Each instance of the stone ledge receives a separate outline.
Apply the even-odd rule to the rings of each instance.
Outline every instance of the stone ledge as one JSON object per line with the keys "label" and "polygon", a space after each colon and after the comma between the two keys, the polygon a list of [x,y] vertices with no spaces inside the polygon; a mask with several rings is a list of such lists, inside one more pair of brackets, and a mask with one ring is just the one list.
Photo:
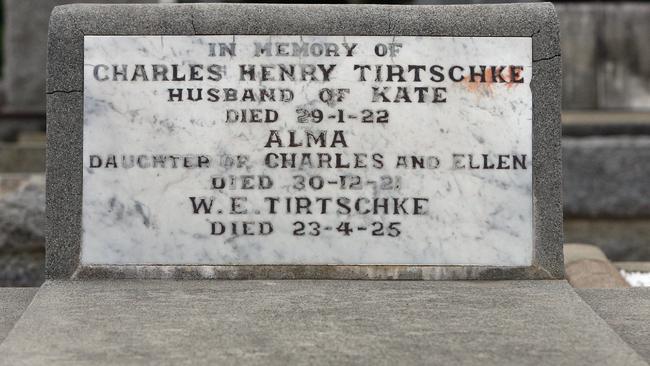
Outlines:
{"label": "stone ledge", "polygon": [[0,288],[0,344],[4,340],[27,307],[38,290],[38,288]]}
{"label": "stone ledge", "polygon": [[632,219],[589,219],[565,218],[564,223],[564,234],[566,242],[584,242],[596,245],[602,249],[609,259],[616,261],[641,261],[650,259],[650,218]]}
{"label": "stone ledge", "polygon": [[630,287],[629,285],[621,275],[616,267],[613,266],[601,249],[593,245],[581,244],[564,244],[564,258],[566,278],[574,288],[621,288]]}
{"label": "stone ledge", "polygon": [[600,217],[619,218],[650,217],[650,156],[650,136],[617,136],[607,137],[563,138],[563,170],[564,210],[565,218],[591,218]]}
{"label": "stone ledge", "polygon": [[581,296],[584,301],[588,303],[597,314],[607,322],[610,327],[640,355],[646,359],[646,361],[650,361],[650,288],[633,288],[629,289],[577,289],[576,292]]}
{"label": "stone ledge", "polygon": [[477,365],[515,364],[522,365],[648,365],[606,325],[575,293],[565,281],[507,281],[491,282],[469,281],[444,282],[326,281],[125,281],[47,281],[10,335],[0,347],[0,365],[33,365],[184,364],[198,360],[205,364],[383,364],[394,363],[404,365],[427,363]]}
{"label": "stone ledge", "polygon": [[621,135],[650,135],[650,112],[634,111],[583,110],[585,111],[562,111],[562,119],[563,135],[573,137]]}

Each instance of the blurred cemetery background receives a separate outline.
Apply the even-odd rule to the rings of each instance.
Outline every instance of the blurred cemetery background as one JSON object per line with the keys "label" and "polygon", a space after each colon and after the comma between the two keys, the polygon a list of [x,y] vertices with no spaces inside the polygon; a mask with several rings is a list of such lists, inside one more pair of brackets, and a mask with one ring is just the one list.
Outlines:
{"label": "blurred cemetery background", "polygon": [[[561,28],[563,73],[564,222],[565,242],[594,244],[601,248],[609,260],[630,271],[650,270],[650,121],[650,2],[556,2]],[[0,10],[0,80],[0,286],[35,286],[43,282],[45,218],[45,117],[46,113],[45,75],[48,20],[51,9],[56,5],[73,2],[116,3],[176,2],[172,0],[156,1],[128,1],[3,0]],[[392,4],[431,4],[509,2],[505,1],[416,1],[382,2]],[[348,3],[383,3],[379,1],[349,1]]]}

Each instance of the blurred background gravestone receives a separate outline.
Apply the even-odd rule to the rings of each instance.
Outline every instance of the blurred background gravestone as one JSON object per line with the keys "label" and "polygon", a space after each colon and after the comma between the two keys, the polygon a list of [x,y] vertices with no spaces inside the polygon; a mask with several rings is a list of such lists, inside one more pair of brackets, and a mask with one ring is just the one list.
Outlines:
{"label": "blurred background gravestone", "polygon": [[650,261],[650,43],[647,38],[650,33],[650,2],[622,3],[565,3],[556,5],[560,18],[563,59],[564,186],[565,242],[584,242],[598,244],[610,259],[621,261]]}
{"label": "blurred background gravestone", "polygon": [[[566,242],[580,242],[598,245],[610,259],[618,261],[650,261],[650,41],[650,2],[555,2],[561,26],[563,71],[564,227]],[[3,0],[2,5],[2,70],[0,122],[0,285],[38,285],[42,281],[44,224],[45,87],[45,74],[48,20],[52,8],[57,5],[76,2],[105,3],[192,2],[188,1],[121,1]],[[514,2],[510,1],[397,1],[383,3],[420,4],[481,3]],[[349,1],[349,3],[373,3],[373,1]]]}

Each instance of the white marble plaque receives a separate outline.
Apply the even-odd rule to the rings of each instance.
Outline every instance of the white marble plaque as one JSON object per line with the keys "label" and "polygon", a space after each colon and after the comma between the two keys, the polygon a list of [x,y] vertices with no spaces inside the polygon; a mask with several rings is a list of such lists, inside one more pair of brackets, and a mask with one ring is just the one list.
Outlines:
{"label": "white marble plaque", "polygon": [[85,36],[84,56],[83,200],[81,264],[241,265],[245,264],[379,264],[530,266],[533,249],[531,50],[531,38],[376,36],[230,36]]}

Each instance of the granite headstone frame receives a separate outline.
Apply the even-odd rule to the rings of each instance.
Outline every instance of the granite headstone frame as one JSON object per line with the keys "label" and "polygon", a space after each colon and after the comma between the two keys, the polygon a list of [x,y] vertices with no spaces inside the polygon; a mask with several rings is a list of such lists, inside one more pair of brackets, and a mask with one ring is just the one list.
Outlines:
{"label": "granite headstone frame", "polygon": [[471,5],[467,6],[371,6],[199,4],[77,5],[55,7],[50,20],[47,80],[47,237],[46,276],[50,278],[305,279],[555,279],[563,277],[560,124],[560,60],[558,24],[552,4]]}

